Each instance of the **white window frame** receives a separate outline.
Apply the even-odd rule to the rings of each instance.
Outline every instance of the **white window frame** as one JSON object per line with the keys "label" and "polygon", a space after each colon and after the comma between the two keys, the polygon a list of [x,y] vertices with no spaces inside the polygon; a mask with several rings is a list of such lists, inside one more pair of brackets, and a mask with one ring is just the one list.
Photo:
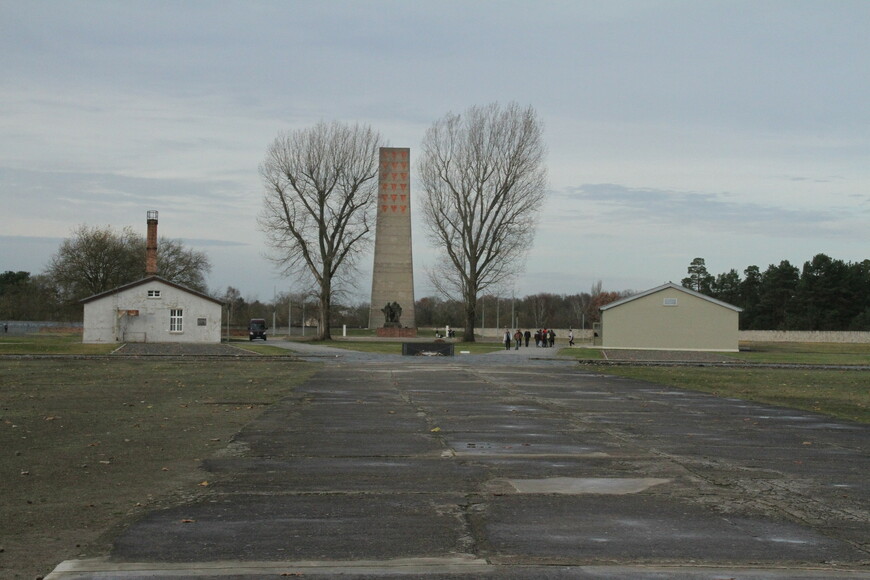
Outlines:
{"label": "white window frame", "polygon": [[161,291],[159,290],[148,290],[147,293],[147,297],[151,299],[157,299],[161,298]]}
{"label": "white window frame", "polygon": [[678,306],[678,299],[674,297],[666,297],[663,301],[663,306],[671,307],[675,307]]}
{"label": "white window frame", "polygon": [[183,309],[170,309],[170,320],[169,333],[179,333],[183,332]]}

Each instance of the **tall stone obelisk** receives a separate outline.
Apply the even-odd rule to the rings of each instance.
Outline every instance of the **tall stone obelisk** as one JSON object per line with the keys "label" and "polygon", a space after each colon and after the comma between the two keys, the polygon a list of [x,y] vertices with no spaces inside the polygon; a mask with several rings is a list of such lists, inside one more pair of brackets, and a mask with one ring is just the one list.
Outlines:
{"label": "tall stone obelisk", "polygon": [[379,152],[380,165],[378,202],[369,328],[378,328],[378,334],[384,336],[406,336],[417,334],[408,330],[416,328],[413,274],[411,226],[410,169],[410,148],[381,148]]}

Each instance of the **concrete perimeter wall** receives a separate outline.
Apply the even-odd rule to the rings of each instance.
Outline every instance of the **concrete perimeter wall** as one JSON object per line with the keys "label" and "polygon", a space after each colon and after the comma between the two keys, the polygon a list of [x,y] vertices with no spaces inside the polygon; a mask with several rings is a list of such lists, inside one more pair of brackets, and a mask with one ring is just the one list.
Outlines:
{"label": "concrete perimeter wall", "polygon": [[[738,340],[752,342],[783,342],[856,343],[865,344],[870,343],[870,332],[863,331],[753,331],[742,330],[738,332]],[[500,339],[504,329],[492,328],[481,329],[477,327],[476,334],[485,338]],[[588,341],[592,340],[592,330],[588,329],[584,330],[574,329],[575,342]],[[567,339],[568,329],[554,329],[558,339]],[[430,328],[426,327],[418,330],[418,336],[425,336]],[[462,329],[457,329],[458,336]]]}
{"label": "concrete perimeter wall", "polygon": [[811,343],[815,342],[824,343],[870,343],[870,332],[861,331],[751,331],[743,330],[738,333],[739,341],[764,342],[806,342]]}
{"label": "concrete perimeter wall", "polygon": [[[475,328],[475,335],[488,339],[494,339],[500,341],[504,332],[504,328]],[[584,330],[573,328],[575,342],[591,341],[594,332],[590,329]],[[567,341],[569,329],[565,328],[563,329],[555,328],[556,338],[560,341]],[[432,331],[429,326],[418,330],[418,336],[424,336]],[[451,327],[456,331],[457,339],[461,339],[462,328],[458,327]],[[536,328],[529,328],[533,336]],[[515,329],[510,329],[512,334]],[[525,326],[521,330],[526,331]]]}

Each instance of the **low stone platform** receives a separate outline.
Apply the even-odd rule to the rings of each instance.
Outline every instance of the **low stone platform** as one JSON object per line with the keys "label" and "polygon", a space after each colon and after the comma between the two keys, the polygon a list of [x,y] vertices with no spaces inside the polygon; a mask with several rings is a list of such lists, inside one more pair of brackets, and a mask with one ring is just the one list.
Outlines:
{"label": "low stone platform", "polygon": [[382,327],[376,329],[376,336],[380,338],[413,338],[417,336],[417,328],[391,327]]}

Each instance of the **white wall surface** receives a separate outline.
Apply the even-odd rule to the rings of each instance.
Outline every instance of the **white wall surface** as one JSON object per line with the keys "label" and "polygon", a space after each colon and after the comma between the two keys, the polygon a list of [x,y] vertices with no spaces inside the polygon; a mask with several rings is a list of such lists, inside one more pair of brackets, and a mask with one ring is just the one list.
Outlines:
{"label": "white wall surface", "polygon": [[[157,280],[153,280],[88,302],[84,306],[83,343],[129,342],[220,342],[222,308],[219,304]],[[173,308],[182,310],[182,331],[170,332],[170,312]],[[159,297],[148,297],[148,290],[161,292]],[[138,317],[125,314],[129,310],[138,310]],[[204,327],[198,324],[204,318]]]}

